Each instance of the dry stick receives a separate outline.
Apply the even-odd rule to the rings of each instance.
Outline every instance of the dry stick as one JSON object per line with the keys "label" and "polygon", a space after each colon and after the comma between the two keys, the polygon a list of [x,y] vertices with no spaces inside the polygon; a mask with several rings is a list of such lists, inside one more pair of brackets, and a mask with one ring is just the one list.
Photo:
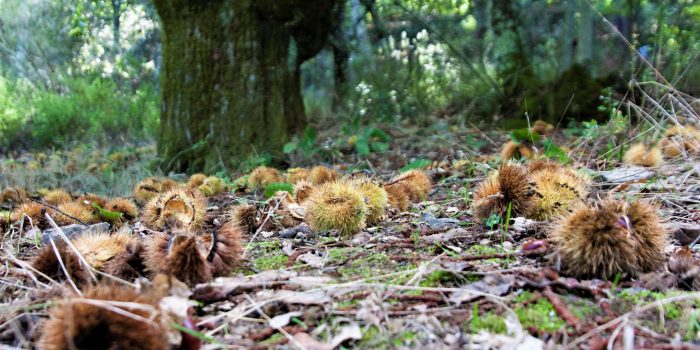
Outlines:
{"label": "dry stick", "polygon": [[606,329],[624,320],[627,320],[631,317],[637,314],[651,309],[655,307],[660,307],[669,303],[691,299],[700,299],[700,292],[694,292],[696,293],[685,294],[654,301],[620,316],[612,320],[589,331],[583,335],[575,339],[564,347],[564,349],[574,349],[576,346],[592,336],[599,334]]}
{"label": "dry stick", "polygon": [[591,0],[587,0],[588,5],[600,16],[603,21],[614,33],[623,40],[627,47],[637,55],[645,65],[647,65],[655,74],[659,78],[666,84],[671,85],[655,67],[642,55],[638,52],[635,48],[615,26],[607,20],[607,19],[591,2]]}
{"label": "dry stick", "polygon": [[300,349],[304,350],[306,349],[297,339],[292,336],[282,327],[270,324],[271,318],[263,312],[258,303],[254,300],[247,294],[245,294],[246,299],[250,302],[259,314],[268,321],[269,326],[276,329],[286,337],[290,343],[294,345]]}
{"label": "dry stick", "polygon": [[639,89],[640,93],[641,93],[647,98],[648,98],[651,103],[664,115],[669,119],[673,119],[673,116],[666,111],[662,106],[648,95],[643,89]]}
{"label": "dry stick", "polygon": [[246,246],[242,255],[242,258],[245,258],[249,249],[250,246],[254,241],[257,236],[261,231],[274,212],[276,211],[281,203],[281,200],[277,200],[277,202],[274,208],[271,207],[268,211],[268,213],[266,217],[259,227],[258,228]]}
{"label": "dry stick", "polygon": [[[636,81],[635,79],[634,84],[636,85],[641,89],[643,85],[652,85],[655,87],[664,89],[668,91],[665,96],[667,95],[687,114],[697,117],[698,116],[690,105],[685,99],[692,99],[693,101],[694,97],[687,95],[685,97],[683,92],[677,90],[671,86],[667,86],[662,84],[655,81]],[[679,121],[672,119],[677,125]],[[678,97],[674,96],[674,94],[678,94]],[[670,106],[673,107],[673,104]]]}
{"label": "dry stick", "polygon": [[30,200],[34,202],[54,210],[78,222],[85,226],[88,226],[88,224],[75,217],[74,217],[55,207],[42,202],[42,201],[35,200],[31,198],[27,198]]}
{"label": "dry stick", "polygon": [[49,285],[39,281],[34,274],[37,274],[44,278],[50,282],[55,284],[60,285],[59,283],[51,278],[45,274],[37,270],[29,264],[17,258],[13,255],[11,255],[9,260],[10,260],[15,264],[19,266],[25,270],[31,270],[31,273],[28,274],[36,284],[45,287],[49,287]]}
{"label": "dry stick", "polygon": [[[320,283],[301,282],[281,281],[269,281],[265,283],[266,285],[281,284],[306,286],[310,285],[319,286],[319,287],[305,291],[310,293],[330,289],[337,287],[342,288],[347,286],[352,283],[381,278],[386,278],[415,272],[418,269],[406,269],[408,270],[399,271],[377,276],[370,277],[337,285],[327,285]],[[203,320],[197,323],[198,327],[208,323],[214,322],[238,310],[234,309],[211,317]],[[236,285],[240,287],[260,286],[259,282],[245,282]],[[259,302],[260,304],[278,301],[283,299],[283,297],[275,297]],[[244,311],[241,316],[244,316],[255,309],[251,307],[248,311]]]}
{"label": "dry stick", "polygon": [[[118,314],[122,316],[128,317],[141,322],[147,323],[152,326],[158,327],[158,324],[152,320],[157,315],[157,309],[150,305],[133,302],[126,302],[80,298],[69,298],[69,303],[77,302],[103,308],[107,310]],[[126,308],[131,309],[141,310],[149,312],[150,316],[149,319],[125,310]]]}
{"label": "dry stick", "polygon": [[63,272],[66,276],[70,284],[77,294],[82,296],[82,292],[78,289],[67,270],[65,266],[58,250],[54,242],[53,237],[49,236],[49,241],[55,254],[57,258],[57,260]]}
{"label": "dry stick", "polygon": [[411,285],[412,284],[417,285],[422,279],[425,274],[428,267],[432,264],[439,258],[440,258],[446,254],[446,252],[442,252],[444,253],[439,254],[429,261],[421,263],[413,277],[412,277],[405,283]]}
{"label": "dry stick", "polygon": [[10,325],[13,331],[18,338],[19,338],[20,344],[28,344],[29,342],[24,333],[17,325],[16,320],[12,322],[11,321]]}
{"label": "dry stick", "polygon": [[[48,213],[44,213],[51,226],[57,231],[59,236],[67,245],[77,256],[82,264],[86,265],[86,269],[94,281],[98,280],[97,279],[92,270],[92,268],[72,242],[68,238],[60,227],[53,220]],[[52,240],[53,237],[50,234],[49,237]],[[55,253],[58,253],[56,249],[54,249]],[[67,277],[69,277],[66,272]],[[61,258],[57,256],[59,259]]]}
{"label": "dry stick", "polygon": [[570,311],[566,306],[566,305],[552,290],[550,286],[546,286],[543,293],[548,299],[557,313],[564,321],[571,326],[576,330],[580,329],[581,323],[579,319],[573,314]]}

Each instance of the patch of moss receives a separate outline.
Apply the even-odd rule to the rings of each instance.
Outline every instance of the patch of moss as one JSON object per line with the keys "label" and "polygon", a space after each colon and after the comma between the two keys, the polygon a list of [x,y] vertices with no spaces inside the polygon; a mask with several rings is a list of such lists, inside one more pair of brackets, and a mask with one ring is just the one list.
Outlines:
{"label": "patch of moss", "polygon": [[525,292],[514,299],[519,303],[529,301],[531,302],[514,308],[514,310],[524,328],[528,328],[532,327],[547,332],[554,332],[563,328],[566,327],[566,323],[557,315],[552,304],[545,298],[539,298],[535,301],[533,301],[534,295],[529,292]]}
{"label": "patch of moss", "polygon": [[[645,289],[641,290],[625,289],[619,292],[617,296],[622,300],[630,303],[629,307],[645,304],[675,296],[682,294],[682,292],[676,291],[670,291],[665,293],[649,291]],[[677,302],[673,303],[668,303],[663,305],[664,312],[664,316],[666,319],[673,320],[677,319],[683,314],[684,302]]]}
{"label": "patch of moss", "polygon": [[[391,277],[386,280],[387,285],[388,284],[403,285],[407,282],[413,277],[414,273],[403,273],[405,274],[400,274]],[[415,265],[411,263],[406,264],[402,264],[396,266],[391,269],[394,272],[399,272],[411,270],[416,269]]]}
{"label": "patch of moss", "polygon": [[505,322],[504,317],[498,315],[492,311],[486,313],[481,315],[475,312],[469,324],[469,332],[476,333],[481,330],[485,330],[494,333],[503,334],[507,331]]}
{"label": "patch of moss", "polygon": [[253,264],[255,268],[260,271],[269,270],[274,270],[279,269],[285,267],[289,259],[287,255],[283,254],[277,254],[270,256],[264,256],[254,260]]}
{"label": "patch of moss", "polygon": [[411,331],[406,330],[395,334],[383,334],[376,326],[372,326],[363,331],[362,338],[357,344],[357,348],[365,349],[386,349],[409,348],[416,343],[417,334]]}
{"label": "patch of moss", "polygon": [[501,248],[496,246],[483,245],[479,244],[477,244],[470,246],[465,252],[466,254],[479,256],[483,255],[498,254],[503,252]]}
{"label": "patch of moss", "polygon": [[454,280],[456,277],[454,274],[448,271],[438,270],[439,271],[434,271],[429,274],[421,281],[419,285],[423,287],[434,287],[439,286]]}
{"label": "patch of moss", "polygon": [[378,275],[376,272],[384,275],[389,259],[387,255],[383,253],[375,253],[354,260],[345,266],[340,268],[338,271],[344,278],[352,279],[373,277]]}
{"label": "patch of moss", "polygon": [[258,249],[275,250],[280,249],[280,243],[277,241],[274,240],[270,241],[263,241],[255,242],[250,244],[250,249]]}
{"label": "patch of moss", "polygon": [[340,301],[335,304],[335,307],[341,309],[353,307],[359,303],[359,300],[357,299],[354,299],[350,300]]}
{"label": "patch of moss", "polygon": [[403,331],[396,335],[392,340],[394,347],[399,348],[409,347],[414,344],[416,339],[416,335],[414,332],[410,331]]}
{"label": "patch of moss", "polygon": [[353,248],[348,248],[342,247],[344,248],[333,248],[329,249],[328,254],[328,263],[332,265],[332,264],[336,264],[342,262],[346,259],[350,257],[357,249]]}
{"label": "patch of moss", "polygon": [[580,320],[584,320],[588,318],[596,315],[601,312],[600,307],[595,303],[587,299],[568,296],[570,297],[565,297],[565,302],[571,312]]}
{"label": "patch of moss", "polygon": [[687,341],[696,340],[700,339],[700,310],[695,310],[689,314],[686,321],[685,330],[683,338]]}
{"label": "patch of moss", "polygon": [[277,344],[281,342],[286,337],[282,334],[280,333],[276,333],[264,340],[258,343],[258,345],[263,346],[269,346]]}
{"label": "patch of moss", "polygon": [[403,294],[411,296],[419,296],[423,295],[423,291],[421,290],[408,290],[404,292],[403,293]]}
{"label": "patch of moss", "polygon": [[[496,254],[500,254],[504,253],[503,248],[496,246],[492,246],[477,244],[475,244],[466,249],[463,254],[466,255],[480,256],[487,255]],[[511,258],[507,259],[494,258],[490,259],[485,259],[481,261],[492,263],[506,263],[514,259]]]}

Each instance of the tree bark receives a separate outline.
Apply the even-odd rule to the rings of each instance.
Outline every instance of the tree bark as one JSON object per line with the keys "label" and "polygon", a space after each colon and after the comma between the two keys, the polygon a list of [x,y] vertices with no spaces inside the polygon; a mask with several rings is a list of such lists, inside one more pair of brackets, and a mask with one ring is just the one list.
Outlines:
{"label": "tree bark", "polygon": [[564,22],[566,29],[564,37],[562,41],[563,50],[562,65],[560,73],[567,70],[574,62],[574,54],[578,41],[576,34],[576,13],[579,7],[576,0],[567,0],[567,5],[565,9],[566,13]]}
{"label": "tree bark", "polygon": [[587,1],[583,0],[579,0],[579,12],[580,16],[577,52],[577,63],[584,65],[589,65],[590,67],[594,67],[594,65],[590,64],[593,57],[593,38],[594,34],[593,25],[593,16],[591,7],[592,5]]}
{"label": "tree bark", "polygon": [[112,10],[113,10],[112,15],[113,42],[116,52],[119,53],[120,49],[120,24],[121,8],[122,0],[111,0]]}
{"label": "tree bark", "polygon": [[342,106],[342,101],[346,94],[347,90],[347,73],[350,55],[349,39],[342,24],[345,18],[345,6],[341,5],[336,7],[333,16],[333,24],[334,30],[331,35],[329,42],[332,49],[333,57],[334,84],[333,105],[333,110],[338,111]]}
{"label": "tree bark", "polygon": [[340,1],[308,0],[153,0],[163,26],[163,53],[161,123],[158,141],[158,149],[164,170],[185,172],[225,170],[234,166],[254,155],[281,155],[280,151],[290,134],[302,130],[306,123],[301,95],[299,66],[303,61],[314,56],[325,45],[331,26],[332,9]]}

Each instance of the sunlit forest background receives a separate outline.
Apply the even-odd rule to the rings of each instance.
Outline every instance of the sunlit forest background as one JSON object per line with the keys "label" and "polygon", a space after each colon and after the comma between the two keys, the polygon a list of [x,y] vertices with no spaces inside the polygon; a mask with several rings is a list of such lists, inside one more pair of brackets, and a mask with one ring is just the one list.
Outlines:
{"label": "sunlit forest background", "polygon": [[[386,131],[404,125],[418,125],[433,129],[471,126],[509,128],[525,127],[528,120],[543,119],[565,128],[593,120],[604,122],[610,118],[610,106],[619,101],[641,101],[640,83],[661,82],[693,96],[700,92],[700,67],[697,56],[700,51],[700,4],[691,0],[681,1],[517,1],[509,2],[438,0],[430,1],[348,0],[335,16],[340,23],[331,34],[321,52],[301,66],[302,93],[309,124],[303,133],[288,135],[283,154],[256,154],[255,158],[220,164],[220,170],[232,170],[279,158],[298,161],[314,157],[329,160],[333,149],[351,148],[363,155],[388,148],[391,139]],[[106,147],[113,150],[148,145],[155,141],[159,126],[163,31],[152,2],[127,0],[101,1],[23,1],[1,0],[0,9],[0,148],[4,153],[47,149],[68,150],[78,147]],[[333,130],[318,137],[317,130]]]}

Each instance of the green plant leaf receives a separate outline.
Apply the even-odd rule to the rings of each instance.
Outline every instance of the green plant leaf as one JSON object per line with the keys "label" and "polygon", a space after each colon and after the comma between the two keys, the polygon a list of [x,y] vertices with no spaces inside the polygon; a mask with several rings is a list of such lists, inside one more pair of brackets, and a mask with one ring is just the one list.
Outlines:
{"label": "green plant leaf", "polygon": [[171,326],[179,331],[186,333],[201,340],[205,342],[214,344],[218,344],[218,342],[213,338],[203,333],[197,331],[193,329],[186,327],[174,322],[171,322]]}
{"label": "green plant leaf", "polygon": [[372,142],[371,145],[371,149],[374,151],[379,152],[383,152],[388,150],[389,148],[389,143],[385,142]]}
{"label": "green plant leaf", "polygon": [[491,230],[498,226],[501,221],[501,219],[500,215],[496,214],[492,214],[491,216],[484,220],[484,224]]}
{"label": "green plant leaf", "polygon": [[418,169],[422,169],[427,167],[431,165],[433,163],[429,160],[425,159],[417,159],[402,167],[399,171],[404,172],[411,170]]}
{"label": "green plant leaf", "polygon": [[288,183],[271,183],[266,186],[265,185],[264,194],[267,198],[273,197],[272,196],[279,191],[285,191],[290,193],[294,193],[294,188],[292,184]]}
{"label": "green plant leaf", "polygon": [[304,131],[304,139],[311,144],[315,144],[317,137],[317,130],[311,126],[307,126]]}
{"label": "green plant leaf", "polygon": [[511,139],[516,143],[527,142],[536,142],[540,140],[540,135],[532,132],[529,128],[524,128],[522,129],[513,130],[510,134]]}
{"label": "green plant leaf", "polygon": [[386,132],[381,129],[373,127],[367,129],[367,133],[368,137],[372,138],[376,138],[383,142],[389,142],[391,138]]}
{"label": "green plant leaf", "polygon": [[358,154],[364,156],[369,155],[370,151],[370,148],[369,144],[365,138],[358,138],[355,144],[355,149]]}
{"label": "green plant leaf", "polygon": [[121,219],[123,215],[121,212],[114,212],[106,210],[102,208],[97,204],[95,203],[91,203],[92,207],[98,210],[98,213],[100,217],[108,221],[113,222],[121,220]]}
{"label": "green plant leaf", "polygon": [[283,153],[288,154],[293,152],[297,149],[298,145],[297,141],[289,141],[291,142],[287,142],[283,147]]}
{"label": "green plant leaf", "polygon": [[555,159],[564,164],[569,164],[571,161],[566,152],[563,151],[558,145],[554,144],[551,139],[546,139],[544,142],[544,151],[546,156],[551,159]]}

